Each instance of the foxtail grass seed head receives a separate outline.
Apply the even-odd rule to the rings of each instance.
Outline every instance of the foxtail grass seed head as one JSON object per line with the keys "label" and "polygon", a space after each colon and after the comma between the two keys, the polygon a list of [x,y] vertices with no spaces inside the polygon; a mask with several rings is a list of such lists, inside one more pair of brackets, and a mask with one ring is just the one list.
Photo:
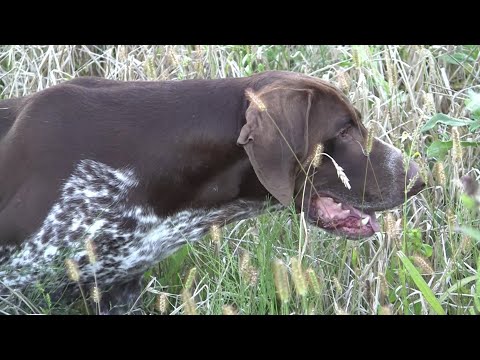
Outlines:
{"label": "foxtail grass seed head", "polygon": [[398,72],[394,62],[393,63],[393,58],[392,61],[392,69],[393,81],[393,85],[396,86],[397,86],[398,82]]}
{"label": "foxtail grass seed head", "polygon": [[92,290],[91,296],[92,296],[93,301],[97,304],[99,304],[101,300],[101,293],[100,289],[96,286],[94,286]]}
{"label": "foxtail grass seed head", "polygon": [[195,66],[195,72],[196,72],[198,76],[200,76],[204,77],[204,66],[202,62],[203,61],[196,61]]}
{"label": "foxtail grass seed head", "polygon": [[434,98],[432,93],[424,93],[423,95],[424,105],[424,109],[423,109],[426,114],[430,116],[434,114],[436,112],[435,107]]}
{"label": "foxtail grass seed head", "polygon": [[446,184],[446,180],[445,171],[444,167],[443,162],[439,161],[435,163],[433,170],[435,180],[439,186],[440,185],[443,188],[445,188]]}
{"label": "foxtail grass seed head", "polygon": [[156,303],[155,305],[156,309],[160,314],[164,314],[167,312],[168,304],[167,294],[163,292],[161,292],[161,293],[157,295]]}
{"label": "foxtail grass seed head", "polygon": [[431,266],[429,262],[423,257],[419,255],[414,255],[413,257],[413,261],[415,265],[416,266],[422,270],[423,274],[430,275],[430,276],[434,274],[434,271]]}
{"label": "foxtail grass seed head", "polygon": [[394,215],[392,215],[394,214],[390,212],[385,215],[384,220],[384,230],[390,241],[398,247],[401,248],[400,234],[401,232],[401,218],[400,218],[396,220]]}
{"label": "foxtail grass seed head", "polygon": [[222,311],[223,315],[238,315],[238,313],[235,308],[231,305],[225,305],[222,307]]}
{"label": "foxtail grass seed head", "polygon": [[371,152],[375,135],[375,127],[374,123],[370,122],[369,126],[368,124],[368,129],[365,147],[365,155],[368,156]]}
{"label": "foxtail grass seed head", "polygon": [[89,259],[89,263],[92,264],[92,265],[96,263],[96,256],[95,247],[92,240],[91,239],[87,239],[85,242],[85,247],[88,259]]}
{"label": "foxtail grass seed head", "polygon": [[276,259],[273,264],[274,268],[274,280],[277,291],[277,294],[281,302],[286,303],[289,301],[290,293],[288,277],[288,272],[286,267],[282,261],[278,259]]}
{"label": "foxtail grass seed head", "polygon": [[469,254],[472,248],[472,241],[471,237],[467,236],[468,235],[463,235],[461,241],[459,248],[461,253],[464,254]]}
{"label": "foxtail grass seed head", "polygon": [[398,106],[392,106],[390,109],[390,117],[392,121],[392,123],[396,122],[400,122],[401,120],[401,114]]}
{"label": "foxtail grass seed head", "polygon": [[247,274],[251,266],[250,263],[250,255],[248,251],[243,251],[240,257],[239,265],[239,269],[242,276],[248,275]]}
{"label": "foxtail grass seed head", "polygon": [[182,293],[182,299],[184,306],[184,314],[189,315],[195,315],[197,314],[196,310],[196,306],[192,298],[192,296],[189,290],[185,289]]}
{"label": "foxtail grass seed head", "polygon": [[358,48],[357,46],[353,46],[351,50],[352,60],[352,61],[355,66],[355,67],[360,68],[361,64]]}
{"label": "foxtail grass seed head", "polygon": [[391,243],[399,249],[403,248],[402,247],[402,217],[395,220],[395,216],[391,213],[388,213],[384,219],[384,227],[385,233],[388,237]]}
{"label": "foxtail grass seed head", "polygon": [[347,311],[340,307],[338,307],[335,311],[336,315],[349,315]]}
{"label": "foxtail grass seed head", "polygon": [[221,231],[219,226],[217,225],[212,225],[210,230],[212,241],[215,243],[219,243],[221,239]]}
{"label": "foxtail grass seed head", "polygon": [[395,234],[394,235],[395,227],[395,220],[393,214],[390,212],[389,212],[385,215],[384,220],[384,230],[388,237],[393,238]]}
{"label": "foxtail grass seed head", "polygon": [[195,279],[195,278],[197,271],[196,267],[192,267],[194,268],[191,268],[187,276],[185,284],[185,289],[189,290],[192,286]]}
{"label": "foxtail grass seed head", "polygon": [[321,164],[324,148],[323,144],[320,144],[320,143],[315,146],[314,154],[312,162],[312,166],[315,168],[318,168]]}
{"label": "foxtail grass seed head", "polygon": [[431,83],[435,83],[436,77],[436,65],[434,57],[430,50],[429,50],[425,48],[422,49],[424,57],[428,60],[427,61],[429,69],[428,73],[429,77],[428,81]]}
{"label": "foxtail grass seed head", "polygon": [[250,259],[250,255],[248,251],[244,251],[241,255],[240,257],[239,264],[239,271],[243,280],[244,280],[249,284],[253,286],[257,285],[258,277],[258,271],[255,267],[251,265]]}
{"label": "foxtail grass seed head", "polygon": [[312,290],[315,295],[320,296],[321,294],[321,289],[319,280],[315,272],[312,268],[308,268],[306,271],[306,276],[308,280],[308,284],[309,283]]}
{"label": "foxtail grass seed head", "polygon": [[366,302],[371,306],[373,306],[373,295],[371,289],[371,283],[369,279],[365,280],[365,286],[364,291]]}
{"label": "foxtail grass seed head", "polygon": [[417,162],[419,166],[419,170],[420,176],[424,183],[427,184],[429,183],[429,172],[430,170],[427,164],[423,158],[419,158],[418,157]]}
{"label": "foxtail grass seed head", "polygon": [[177,59],[177,57],[175,51],[174,51],[170,48],[167,54],[167,57],[173,66],[177,67],[181,65]]}
{"label": "foxtail grass seed head", "polygon": [[391,305],[384,305],[380,307],[379,310],[378,314],[381,315],[393,315],[393,314],[392,310]]}
{"label": "foxtail grass seed head", "polygon": [[157,76],[154,62],[154,58],[153,56],[149,56],[145,61],[144,66],[144,70],[146,75],[149,80],[155,80]]}
{"label": "foxtail grass seed head", "polygon": [[391,92],[396,85],[397,83],[397,73],[395,68],[388,48],[385,51],[385,61],[387,73],[387,79],[389,86]]}
{"label": "foxtail grass seed head", "polygon": [[246,95],[249,100],[262,112],[267,110],[266,106],[264,104],[258,95],[257,95],[251,90],[249,88],[246,92]]}
{"label": "foxtail grass seed head", "polygon": [[411,138],[410,134],[405,131],[403,133],[402,131],[401,138],[400,138],[402,145],[407,139],[411,139]]}
{"label": "foxtail grass seed head", "polygon": [[379,301],[380,299],[380,304],[386,304],[388,299],[388,284],[385,276],[383,273],[379,273],[378,276],[379,276],[380,290]]}
{"label": "foxtail grass seed head", "polygon": [[410,148],[412,152],[416,149],[417,149],[418,142],[420,138],[420,132],[421,126],[416,126],[416,127],[413,132],[411,137],[412,141],[410,147]]}
{"label": "foxtail grass seed head", "polygon": [[301,262],[295,257],[291,259],[292,272],[292,276],[297,294],[303,297],[307,294],[307,284],[302,267]]}
{"label": "foxtail grass seed head", "polygon": [[118,58],[120,62],[125,62],[128,58],[128,52],[126,46],[122,45],[121,45],[119,46],[118,47]]}
{"label": "foxtail grass seed head", "polygon": [[339,71],[338,74],[338,85],[342,92],[346,93],[349,90],[350,86],[350,80],[346,71]]}
{"label": "foxtail grass seed head", "polygon": [[460,164],[462,161],[462,149],[460,141],[460,137],[459,132],[457,127],[452,127],[451,133],[452,143],[452,162],[455,164]]}
{"label": "foxtail grass seed head", "polygon": [[333,282],[337,292],[340,293],[342,293],[342,287],[337,277],[333,277]]}
{"label": "foxtail grass seed head", "polygon": [[409,183],[407,185],[406,189],[406,193],[410,192],[410,191],[413,187],[418,179],[420,175],[420,172],[417,172],[414,177],[410,179]]}
{"label": "foxtail grass seed head", "polygon": [[251,266],[250,266],[248,270],[248,280],[250,284],[250,285],[254,286],[257,284],[258,280],[258,271],[255,267]]}
{"label": "foxtail grass seed head", "polygon": [[403,238],[401,230],[402,230],[402,218],[400,218],[396,220],[395,225],[396,233],[395,231],[396,236],[394,236],[393,240],[395,245],[398,249],[402,249],[403,245]]}
{"label": "foxtail grass seed head", "polygon": [[80,278],[80,274],[77,262],[75,260],[71,259],[67,259],[66,261],[65,259],[65,264],[67,272],[67,275],[70,280],[74,282],[78,282]]}
{"label": "foxtail grass seed head", "polygon": [[451,230],[455,225],[456,219],[456,216],[454,212],[449,208],[450,209],[447,209],[445,214],[446,216],[447,224]]}

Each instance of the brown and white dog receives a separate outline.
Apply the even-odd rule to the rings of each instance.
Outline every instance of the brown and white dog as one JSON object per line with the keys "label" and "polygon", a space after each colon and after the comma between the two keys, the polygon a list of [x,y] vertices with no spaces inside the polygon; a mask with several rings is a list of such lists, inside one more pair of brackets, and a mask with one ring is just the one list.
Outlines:
{"label": "brown and white dog", "polygon": [[[250,77],[225,79],[145,82],[141,81],[124,82],[93,78],[78,78],[25,97],[0,101],[0,290],[17,289],[51,278],[58,268],[63,268],[65,259],[72,259],[78,264],[79,281],[88,287],[96,284],[107,293],[101,311],[108,313],[112,306],[129,304],[139,295],[141,275],[150,267],[188,242],[199,240],[214,225],[221,225],[260,214],[270,195],[277,209],[294,201],[297,211],[304,210],[312,224],[345,237],[356,239],[370,236],[380,229],[374,212],[396,207],[423,188],[416,165],[412,161],[405,172],[401,151],[375,138],[369,155],[365,149],[367,133],[358,113],[342,93],[327,82],[301,74],[286,72],[265,72]],[[323,157],[319,167],[311,167],[310,163],[319,144],[323,146]],[[77,289],[64,276],[55,283],[56,290]],[[349,187],[339,179],[336,168],[330,158],[342,167],[349,180]],[[85,245],[87,238],[95,250],[96,262],[89,262]],[[405,183],[416,181],[409,193],[405,194]]]}

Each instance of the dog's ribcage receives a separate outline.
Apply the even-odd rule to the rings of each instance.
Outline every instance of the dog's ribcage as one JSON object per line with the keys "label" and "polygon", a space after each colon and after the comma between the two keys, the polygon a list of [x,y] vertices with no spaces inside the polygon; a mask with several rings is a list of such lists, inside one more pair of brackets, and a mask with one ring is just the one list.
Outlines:
{"label": "dog's ribcage", "polygon": [[[139,184],[134,172],[127,169],[118,170],[101,163],[85,159],[78,166],[63,187],[60,199],[52,208],[39,231],[19,248],[0,248],[0,284],[15,288],[31,284],[59,271],[65,275],[65,259],[73,259],[78,265],[80,276],[80,282],[107,285],[140,274],[160,260],[166,257],[188,242],[199,240],[214,225],[222,226],[227,223],[257,215],[265,205],[261,202],[237,201],[216,209],[205,209],[185,210],[171,216],[162,218],[155,215],[152,209],[145,206],[132,205],[127,202],[129,192]],[[96,261],[92,264],[89,260],[85,245],[88,239],[93,244]],[[62,281],[67,281],[66,275]]]}

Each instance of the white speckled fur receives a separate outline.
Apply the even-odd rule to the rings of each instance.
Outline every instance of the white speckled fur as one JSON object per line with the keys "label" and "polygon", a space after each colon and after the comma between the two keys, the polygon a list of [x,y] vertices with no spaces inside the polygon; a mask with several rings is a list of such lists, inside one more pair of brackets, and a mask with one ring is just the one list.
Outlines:
{"label": "white speckled fur", "polygon": [[[165,218],[160,218],[148,207],[128,204],[128,194],[139,183],[131,169],[118,170],[101,163],[85,159],[78,166],[63,187],[60,199],[52,208],[38,232],[17,249],[3,249],[4,255],[0,257],[0,291],[2,283],[13,288],[21,288],[53,275],[56,271],[61,274],[60,284],[68,284],[63,265],[65,259],[72,258],[78,263],[81,283],[92,284],[96,281],[101,286],[108,285],[137,276],[162,259],[166,257],[188,242],[199,240],[215,224],[219,225],[257,215],[265,205],[260,202],[236,201],[220,208],[206,210],[202,209],[186,210]],[[85,246],[85,239],[92,239],[96,253],[96,263],[92,265],[88,261]]]}

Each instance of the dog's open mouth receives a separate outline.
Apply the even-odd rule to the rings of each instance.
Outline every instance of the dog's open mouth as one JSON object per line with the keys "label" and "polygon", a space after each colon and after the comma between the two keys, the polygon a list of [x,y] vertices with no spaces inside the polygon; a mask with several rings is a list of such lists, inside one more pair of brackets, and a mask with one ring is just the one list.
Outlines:
{"label": "dog's open mouth", "polygon": [[381,230],[374,211],[361,211],[346,203],[343,203],[334,199],[330,196],[316,196],[310,201],[309,216],[311,222],[323,229],[332,232],[337,235],[344,236],[350,239],[359,239],[371,236],[376,232]]}

